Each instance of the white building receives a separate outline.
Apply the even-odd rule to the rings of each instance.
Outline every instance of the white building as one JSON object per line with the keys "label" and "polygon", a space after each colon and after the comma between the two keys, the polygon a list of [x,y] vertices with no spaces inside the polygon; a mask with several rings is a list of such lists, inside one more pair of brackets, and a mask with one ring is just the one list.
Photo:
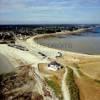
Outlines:
{"label": "white building", "polygon": [[64,67],[60,65],[62,64],[60,64],[55,61],[52,62],[48,64],[48,69],[51,70],[56,71]]}

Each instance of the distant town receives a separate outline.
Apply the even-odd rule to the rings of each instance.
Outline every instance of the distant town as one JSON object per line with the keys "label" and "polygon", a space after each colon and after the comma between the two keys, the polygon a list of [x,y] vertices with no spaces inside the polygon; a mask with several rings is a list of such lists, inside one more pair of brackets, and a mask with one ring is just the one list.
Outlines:
{"label": "distant town", "polygon": [[84,24],[85,25],[81,24],[72,24],[74,25],[70,24],[67,24],[63,25],[65,24],[58,25],[54,24],[56,25],[0,25],[0,43],[4,43],[8,42],[9,39],[11,41],[9,42],[14,42],[15,37],[14,36],[18,37],[20,39],[24,38],[28,38],[29,36],[33,36],[39,34],[46,34],[44,33],[48,34],[52,34],[57,32],[68,31],[72,31],[83,28],[88,28],[97,26],[99,25],[96,25],[92,24],[94,25]]}

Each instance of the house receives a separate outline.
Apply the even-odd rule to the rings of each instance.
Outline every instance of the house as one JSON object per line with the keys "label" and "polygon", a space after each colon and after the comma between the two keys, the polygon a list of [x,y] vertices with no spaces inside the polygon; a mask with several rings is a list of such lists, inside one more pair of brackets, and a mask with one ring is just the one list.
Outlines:
{"label": "house", "polygon": [[51,70],[56,71],[63,68],[63,66],[59,63],[55,61],[52,62],[48,64],[48,69]]}

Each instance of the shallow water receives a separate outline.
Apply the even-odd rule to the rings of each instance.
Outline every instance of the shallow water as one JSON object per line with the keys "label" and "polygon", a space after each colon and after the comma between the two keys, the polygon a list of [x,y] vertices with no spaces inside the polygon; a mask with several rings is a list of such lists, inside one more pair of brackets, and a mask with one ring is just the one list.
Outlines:
{"label": "shallow water", "polygon": [[39,44],[40,44],[42,45],[51,47],[64,50],[69,51],[82,53],[89,54],[100,54],[100,29],[99,31],[100,27],[99,30],[98,28],[96,32],[96,30],[93,32],[81,33],[81,35],[62,35],[54,37],[42,39],[43,38],[36,40]]}

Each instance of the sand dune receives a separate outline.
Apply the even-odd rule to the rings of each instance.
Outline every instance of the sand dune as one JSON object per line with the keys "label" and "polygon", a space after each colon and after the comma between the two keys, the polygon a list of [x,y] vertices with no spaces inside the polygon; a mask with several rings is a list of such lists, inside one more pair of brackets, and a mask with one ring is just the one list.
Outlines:
{"label": "sand dune", "polygon": [[0,74],[4,73],[8,73],[14,70],[14,68],[10,62],[8,58],[1,54],[0,55]]}

